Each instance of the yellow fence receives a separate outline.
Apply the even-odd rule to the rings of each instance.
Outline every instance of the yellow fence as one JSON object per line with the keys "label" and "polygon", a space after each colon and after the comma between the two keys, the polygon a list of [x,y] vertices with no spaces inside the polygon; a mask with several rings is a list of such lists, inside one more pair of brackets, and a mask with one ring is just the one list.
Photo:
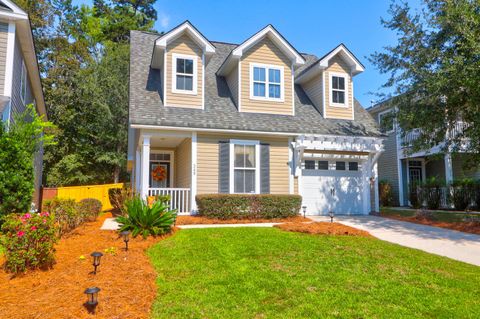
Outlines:
{"label": "yellow fence", "polygon": [[87,198],[94,198],[102,202],[102,210],[108,210],[113,208],[109,200],[108,190],[112,188],[122,188],[124,184],[120,183],[115,184],[93,185],[80,186],[64,187],[59,187],[57,195],[60,198],[71,198],[77,201]]}

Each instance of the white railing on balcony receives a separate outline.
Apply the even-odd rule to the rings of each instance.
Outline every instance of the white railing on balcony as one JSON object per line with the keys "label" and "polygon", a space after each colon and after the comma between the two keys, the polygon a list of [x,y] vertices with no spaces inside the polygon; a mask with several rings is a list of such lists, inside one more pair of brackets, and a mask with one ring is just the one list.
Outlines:
{"label": "white railing on balcony", "polygon": [[[412,145],[413,142],[419,137],[421,133],[421,129],[414,129],[406,133],[402,140],[402,144],[407,147]],[[463,132],[468,126],[468,124],[464,122],[457,122],[454,127],[450,130],[449,129],[448,134],[449,138],[454,138],[463,133]]]}
{"label": "white railing on balcony", "polygon": [[190,213],[191,209],[190,206],[191,202],[190,197],[190,188],[148,188],[148,196],[155,196],[160,195],[164,196],[166,195],[170,196],[170,208],[177,210],[177,213],[181,214],[186,213]]}

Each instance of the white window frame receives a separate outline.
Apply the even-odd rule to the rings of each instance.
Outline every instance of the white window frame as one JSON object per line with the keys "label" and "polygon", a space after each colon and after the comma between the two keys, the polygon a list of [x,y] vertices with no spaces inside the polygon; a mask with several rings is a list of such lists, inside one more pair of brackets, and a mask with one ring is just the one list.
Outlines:
{"label": "white window frame", "polygon": [[[393,113],[393,110],[390,109],[390,110],[383,111],[379,113],[378,114],[378,124],[380,127],[381,129],[381,120],[382,116],[384,116],[390,113]],[[395,128],[395,119],[393,119],[392,124],[392,129],[385,132],[386,134],[390,134],[390,133],[394,132]]]}
{"label": "white window frame", "polygon": [[27,92],[27,73],[26,66],[24,60],[22,60],[22,65],[20,83],[20,97],[23,104],[27,103],[26,102]]}
{"label": "white window frame", "polygon": [[[341,73],[329,72],[329,96],[330,106],[348,108],[349,106],[349,91],[348,93],[349,79],[348,74],[344,73]],[[333,77],[339,77],[344,78],[345,86],[345,91],[344,89],[345,96],[345,100],[344,98],[345,103],[334,103],[333,100]],[[334,89],[337,91],[342,91],[340,90]]]}
{"label": "white window frame", "polygon": [[[198,61],[198,57],[194,55],[188,55],[182,54],[172,53],[172,92],[174,93],[185,94],[196,95],[198,88],[198,69],[197,65]],[[193,60],[193,77],[192,90],[183,90],[177,89],[176,85],[177,67],[177,59],[188,59]],[[179,75],[184,75],[183,73]]]}
{"label": "white window frame", "polygon": [[[255,100],[271,101],[280,102],[284,102],[284,96],[285,98],[284,89],[285,84],[284,73],[284,67],[279,65],[264,64],[258,63],[249,63],[250,75],[250,99]],[[265,76],[265,97],[255,96],[254,93],[254,67],[264,68],[266,73]],[[269,77],[269,69],[274,69],[280,71],[280,98],[270,98],[269,95],[269,84],[270,86]],[[272,83],[277,84],[278,83]]]}
{"label": "white window frame", "polygon": [[[231,139],[230,142],[229,156],[230,160],[230,165],[229,192],[232,194],[260,194],[260,164],[261,166],[260,159],[260,141],[256,140],[239,140]],[[235,193],[234,181],[234,177],[235,167],[234,168],[235,160],[235,156],[234,149],[235,145],[245,145],[249,146],[254,145],[255,147],[255,168],[252,168],[252,170],[255,170],[255,193]],[[240,169],[245,169],[244,167]]]}

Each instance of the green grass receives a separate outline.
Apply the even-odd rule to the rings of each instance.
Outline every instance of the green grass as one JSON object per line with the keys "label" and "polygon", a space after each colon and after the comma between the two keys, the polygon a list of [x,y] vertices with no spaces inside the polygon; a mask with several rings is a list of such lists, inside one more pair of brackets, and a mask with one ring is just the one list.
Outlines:
{"label": "green grass", "polygon": [[389,318],[480,318],[480,268],[434,255],[388,243],[372,238],[319,236],[286,232],[272,228],[183,229],[173,236],[160,242],[147,252],[158,274],[158,295],[153,307],[152,318]]}
{"label": "green grass", "polygon": [[[472,215],[464,212],[446,211],[431,211],[431,215],[433,216],[430,218],[434,221],[447,222],[461,222],[465,220],[465,217]],[[386,207],[381,207],[381,214],[384,216],[392,216],[411,217],[415,215],[415,210],[411,209],[394,209]]]}

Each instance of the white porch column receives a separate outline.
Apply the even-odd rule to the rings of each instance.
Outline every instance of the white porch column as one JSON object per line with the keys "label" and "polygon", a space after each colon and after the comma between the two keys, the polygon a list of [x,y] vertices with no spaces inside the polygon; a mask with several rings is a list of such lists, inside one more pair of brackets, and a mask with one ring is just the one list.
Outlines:
{"label": "white porch column", "polygon": [[451,183],[453,180],[453,173],[452,158],[451,153],[446,153],[444,157],[445,167],[445,178],[447,185]]}
{"label": "white porch column", "polygon": [[375,212],[379,212],[380,211],[379,198],[379,190],[378,171],[378,161],[374,164],[373,168],[373,172],[375,180],[374,190],[374,194],[375,198],[374,199],[375,206],[374,207]]}
{"label": "white porch column", "polygon": [[135,171],[134,182],[135,190],[137,193],[140,192],[140,185],[141,167],[141,155],[140,150],[137,149],[136,151],[135,158]]}
{"label": "white porch column", "polygon": [[196,132],[192,132],[192,138],[191,136],[192,141],[191,146],[191,162],[192,160],[191,167],[191,211],[196,213],[197,209],[195,197],[197,193],[197,134]]}
{"label": "white porch column", "polygon": [[369,214],[370,210],[370,206],[371,190],[370,179],[372,168],[371,162],[372,160],[372,156],[368,154],[368,158],[367,160],[363,162],[362,178],[363,182],[362,189],[363,187],[363,214]]}
{"label": "white porch column", "polygon": [[150,136],[143,136],[142,145],[141,158],[142,156],[141,163],[141,197],[143,198],[147,198],[148,194],[149,182],[149,173],[150,151]]}

